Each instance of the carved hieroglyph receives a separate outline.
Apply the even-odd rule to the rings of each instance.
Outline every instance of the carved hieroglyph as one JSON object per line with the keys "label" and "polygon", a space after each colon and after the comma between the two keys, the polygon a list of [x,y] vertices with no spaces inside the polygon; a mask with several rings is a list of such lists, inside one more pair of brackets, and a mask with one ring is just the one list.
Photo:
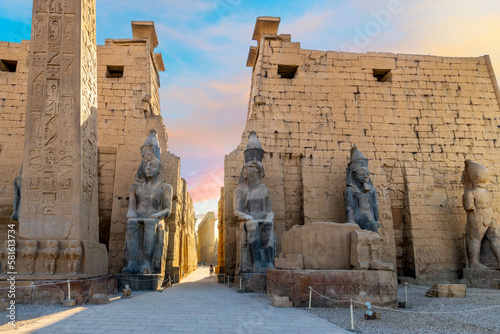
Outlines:
{"label": "carved hieroglyph", "polygon": [[23,163],[23,177],[26,185],[22,187],[22,197],[20,217],[20,235],[25,238],[44,240],[63,240],[72,239],[98,241],[97,196],[97,116],[95,9],[95,0],[34,0],[32,27],[31,54],[29,70],[26,122],[25,149]]}

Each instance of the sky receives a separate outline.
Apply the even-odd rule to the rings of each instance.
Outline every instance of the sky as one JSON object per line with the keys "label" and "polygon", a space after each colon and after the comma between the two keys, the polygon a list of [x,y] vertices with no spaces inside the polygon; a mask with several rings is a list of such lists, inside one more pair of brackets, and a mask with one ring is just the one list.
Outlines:
{"label": "sky", "polygon": [[[257,43],[251,39],[257,16],[281,16],[280,33],[292,34],[292,41],[301,43],[301,47],[307,49],[360,52],[386,52],[449,56],[481,56],[489,53],[498,79],[500,75],[500,2],[491,0],[308,0],[271,1],[267,0],[97,0],[97,42],[103,45],[106,38],[132,38],[130,21],[154,21],[159,42],[156,52],[162,52],[166,70],[160,73],[160,94],[162,113],[167,130],[169,150],[181,158],[181,176],[187,180],[189,193],[193,199],[197,217],[201,219],[208,210],[217,213],[217,204],[223,184],[224,156],[236,148],[240,141],[245,125],[251,81],[251,69],[245,66],[249,48]],[[1,0],[0,5],[0,41],[19,42],[23,39],[30,39],[32,0]]]}

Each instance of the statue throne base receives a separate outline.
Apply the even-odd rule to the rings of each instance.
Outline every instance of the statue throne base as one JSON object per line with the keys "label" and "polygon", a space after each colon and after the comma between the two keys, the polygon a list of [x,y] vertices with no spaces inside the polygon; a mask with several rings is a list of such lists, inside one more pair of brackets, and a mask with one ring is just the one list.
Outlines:
{"label": "statue throne base", "polygon": [[[119,289],[124,288],[126,284],[133,290],[156,290],[160,289],[163,283],[166,273],[168,241],[168,227],[165,223],[165,220],[161,220],[158,224],[156,232],[156,241],[151,263],[152,265],[152,274],[138,273],[130,273],[115,275],[117,277]],[[138,229],[138,244],[137,261],[138,267],[139,269],[144,262],[143,246],[144,234],[144,224],[140,222]],[[124,258],[124,268],[127,268],[128,265],[126,254]],[[125,254],[128,253],[125,245]]]}

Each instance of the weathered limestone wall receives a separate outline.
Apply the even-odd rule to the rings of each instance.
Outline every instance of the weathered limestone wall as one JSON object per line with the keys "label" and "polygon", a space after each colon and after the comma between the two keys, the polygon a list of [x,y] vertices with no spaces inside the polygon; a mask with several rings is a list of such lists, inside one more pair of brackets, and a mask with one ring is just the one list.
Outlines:
{"label": "weathered limestone wall", "polygon": [[18,62],[14,72],[10,72],[9,68],[1,67],[0,76],[0,169],[2,172],[0,176],[0,236],[7,236],[7,224],[9,223],[12,210],[14,189],[13,182],[14,178],[19,175],[23,157],[27,92],[27,84],[29,65],[29,55],[30,41],[23,41],[19,43],[0,42],[0,60],[5,61]]}
{"label": "weathered limestone wall", "polygon": [[[109,273],[118,273],[122,271],[129,191],[130,185],[134,182],[135,174],[140,163],[140,148],[152,128],[157,129],[162,152],[163,175],[167,183],[173,186],[173,200],[172,213],[167,222],[169,227],[168,270],[174,265],[184,268],[184,275],[196,268],[197,262],[194,226],[195,221],[192,200],[187,192],[186,183],[180,176],[180,159],[168,151],[167,136],[160,112],[158,88],[159,84],[158,69],[163,69],[162,55],[151,52],[157,44],[155,38],[151,44],[148,37],[140,39],[108,40],[97,49],[98,157],[99,241],[107,246],[109,255]],[[21,166],[24,143],[24,127],[29,58],[29,41],[13,43],[0,42],[0,59],[17,60],[16,72],[0,72],[0,171],[0,240],[5,240],[7,226],[12,213],[13,191],[13,180],[18,175]],[[133,24],[133,31],[140,29],[153,33],[155,28],[138,22]],[[113,70],[123,65],[123,76],[110,75],[108,65]]]}
{"label": "weathered limestone wall", "polygon": [[[267,31],[257,36],[258,46],[252,50],[254,57],[249,57],[249,65],[253,66],[252,87],[246,126],[240,146],[225,158],[224,207],[226,270],[232,273],[235,263],[235,221],[233,212],[232,197],[243,162],[243,153],[249,131],[255,129],[266,153],[263,162],[266,174],[264,181],[270,189],[276,215],[275,224],[279,253],[281,233],[294,225],[320,221],[345,222],[343,191],[351,146],[356,144],[369,160],[373,183],[378,192],[382,232],[388,252],[397,254],[398,274],[412,276],[422,281],[437,279],[451,279],[459,277],[464,262],[462,239],[466,218],[462,206],[463,186],[459,183],[466,158],[482,163],[490,169],[493,194],[496,199],[496,209],[500,208],[500,192],[498,188],[500,168],[499,132],[500,128],[498,88],[488,56],[472,58],[460,58],[384,53],[361,54],[301,49],[299,43],[290,42],[290,36]],[[284,65],[298,68],[293,78],[283,78],[278,72]],[[374,73],[390,71],[391,80],[378,81]]]}
{"label": "weathered limestone wall", "polygon": [[214,251],[214,247],[216,239],[214,230],[216,221],[214,212],[207,212],[207,213],[202,220],[198,226],[197,232],[198,240],[197,246],[198,248],[198,261],[203,262],[207,264],[211,264],[215,265],[217,260],[216,255],[217,255]]}

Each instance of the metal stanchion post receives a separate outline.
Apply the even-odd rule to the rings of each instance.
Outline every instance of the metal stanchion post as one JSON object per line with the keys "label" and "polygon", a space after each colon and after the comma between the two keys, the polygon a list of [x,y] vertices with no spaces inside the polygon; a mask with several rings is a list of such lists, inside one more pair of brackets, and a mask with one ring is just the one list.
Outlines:
{"label": "metal stanchion post", "polygon": [[69,278],[67,282],[68,286],[68,300],[72,299],[70,297],[70,280]]}
{"label": "metal stanchion post", "polygon": [[310,291],[309,296],[309,308],[311,308],[312,296],[312,289],[313,288],[309,287]]}
{"label": "metal stanchion post", "polygon": [[407,298],[407,294],[408,282],[405,282],[405,304],[409,303],[408,302]]}
{"label": "metal stanchion post", "polygon": [[242,278],[240,275],[240,290],[242,290]]}
{"label": "metal stanchion post", "polygon": [[227,282],[229,288],[229,281],[230,277],[228,275],[228,281]]}
{"label": "metal stanchion post", "polygon": [[353,312],[353,308],[352,299],[350,301],[350,307],[351,323],[351,330],[354,330]]}

